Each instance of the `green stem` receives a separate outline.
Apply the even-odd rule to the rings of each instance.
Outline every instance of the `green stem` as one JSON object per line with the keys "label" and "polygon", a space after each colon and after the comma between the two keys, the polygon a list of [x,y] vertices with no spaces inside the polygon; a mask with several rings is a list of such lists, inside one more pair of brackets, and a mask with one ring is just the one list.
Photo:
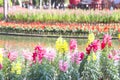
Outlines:
{"label": "green stem", "polygon": [[87,59],[89,55],[87,55],[84,60],[80,63],[79,71],[80,75],[81,78],[82,74],[82,73],[84,69],[84,66],[87,61]]}

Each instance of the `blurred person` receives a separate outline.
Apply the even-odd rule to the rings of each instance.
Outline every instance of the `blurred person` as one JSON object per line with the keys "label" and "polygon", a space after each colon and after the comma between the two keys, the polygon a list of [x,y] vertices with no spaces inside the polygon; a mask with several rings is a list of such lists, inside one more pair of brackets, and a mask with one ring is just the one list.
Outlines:
{"label": "blurred person", "polygon": [[111,0],[110,3],[110,10],[114,10],[114,0]]}

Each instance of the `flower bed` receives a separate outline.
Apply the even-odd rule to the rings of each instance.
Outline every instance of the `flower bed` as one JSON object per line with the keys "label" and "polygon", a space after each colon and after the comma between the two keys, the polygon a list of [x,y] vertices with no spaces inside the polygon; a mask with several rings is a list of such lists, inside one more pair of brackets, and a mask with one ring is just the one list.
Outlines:
{"label": "flower bed", "polygon": [[0,21],[0,30],[1,32],[5,32],[10,33],[10,32],[15,33],[23,33],[36,34],[40,34],[44,35],[42,34],[51,35],[77,35],[79,36],[81,34],[88,34],[88,32],[92,32],[90,31],[97,33],[95,34],[104,33],[111,33],[112,35],[116,35],[120,32],[120,28],[119,23],[117,24],[118,23],[114,24],[116,23],[106,24],[86,24],[88,23],[84,24],[80,24],[72,23],[74,24],[70,23],[72,24],[56,23],[57,24],[43,23],[36,22],[30,23],[22,23],[10,22],[6,22]]}
{"label": "flower bed", "polygon": [[40,46],[42,45],[37,45],[33,50],[25,49],[21,53],[17,51],[14,49],[1,48],[0,51],[0,79],[3,80],[10,80],[8,79],[17,80],[80,80],[78,79],[87,80],[102,80],[100,79],[109,80],[119,80],[120,78],[120,74],[118,69],[120,69],[119,65],[120,65],[119,60],[120,62],[120,50],[112,47],[112,38],[110,35],[106,34],[104,35],[102,40],[96,39],[94,38],[96,37],[94,33],[90,33],[88,37],[88,42],[86,45],[86,49],[87,50],[83,51],[78,50],[78,47],[77,42],[75,39],[71,39],[70,42],[68,42],[64,39],[61,37],[58,38],[55,43],[55,48],[49,47],[51,46],[46,47]]}
{"label": "flower bed", "polygon": [[[85,80],[119,80],[120,70],[120,49],[112,47],[112,36],[118,37],[120,41],[120,28],[119,23],[109,23],[110,22],[119,22],[120,19],[119,14],[119,10],[105,13],[105,11],[99,11],[99,13],[90,12],[85,11],[81,11],[76,13],[76,11],[69,13],[68,11],[64,11],[64,12],[60,14],[56,14],[56,12],[51,13],[51,14],[44,12],[40,14],[36,12],[34,13],[29,13],[31,12],[26,13],[27,9],[23,15],[23,12],[19,14],[13,12],[9,13],[9,20],[12,22],[6,22],[0,21],[0,32],[13,33],[23,33],[47,35],[75,35],[79,36],[84,33],[88,35],[88,43],[84,45],[86,45],[85,51],[82,51],[78,50],[78,47],[76,39],[72,39],[68,42],[60,36],[56,41],[54,48],[50,47],[51,46],[46,47],[39,45],[36,46],[33,50],[25,49],[24,48],[23,52],[18,52],[17,50],[4,48],[0,49],[0,79],[3,80],[57,80],[80,80],[78,79]],[[104,35],[103,39],[102,40],[96,39]],[[4,15],[0,14],[0,18],[4,17],[2,16]],[[63,23],[56,23],[58,22],[65,22]],[[102,24],[104,23],[108,23],[110,24]],[[110,14],[109,15],[107,14],[110,12]],[[71,22],[75,22],[76,23],[71,23]],[[46,23],[41,23],[44,22]],[[80,22],[81,24],[78,23]],[[86,22],[88,23],[83,23]]]}
{"label": "flower bed", "polygon": [[110,22],[114,23],[112,22],[119,23],[120,21],[120,10],[112,10],[114,11],[102,10],[103,11],[95,10],[96,11],[92,10],[78,10],[80,9],[76,10],[63,10],[65,11],[57,10],[32,10],[32,13],[30,10],[18,8],[14,9],[16,8],[13,8],[9,10],[9,14],[8,14],[10,22],[11,21],[16,21],[20,22],[18,21],[27,22],[48,22],[52,23],[57,22],[66,22],[71,23],[72,21],[72,23],[76,22],[77,23],[112,23]]}

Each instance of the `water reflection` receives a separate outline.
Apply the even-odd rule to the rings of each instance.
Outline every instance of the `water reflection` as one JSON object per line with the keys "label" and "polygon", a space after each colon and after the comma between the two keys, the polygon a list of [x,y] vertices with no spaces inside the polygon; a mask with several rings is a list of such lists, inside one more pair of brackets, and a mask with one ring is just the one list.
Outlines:
{"label": "water reflection", "polygon": [[[36,45],[40,45],[44,47],[53,47],[54,49],[55,45],[56,38],[52,38],[40,37],[25,37],[21,36],[23,37],[19,36],[10,36],[0,35],[0,47],[3,47],[8,49],[9,50],[13,49],[21,51],[21,50],[26,49],[30,49],[32,52],[33,50]],[[77,39],[78,45],[79,50],[85,50],[87,40],[85,39]],[[120,42],[117,40],[113,40],[113,47],[117,49],[120,47]],[[65,39],[69,42],[70,39]]]}

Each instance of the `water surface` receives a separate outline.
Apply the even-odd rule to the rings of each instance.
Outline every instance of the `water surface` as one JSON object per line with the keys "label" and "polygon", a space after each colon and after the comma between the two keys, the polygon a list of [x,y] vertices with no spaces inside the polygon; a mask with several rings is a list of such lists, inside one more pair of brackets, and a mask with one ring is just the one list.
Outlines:
{"label": "water surface", "polygon": [[[58,38],[54,38],[40,37],[32,37],[18,36],[14,36],[0,35],[0,47],[9,49],[10,51],[12,49],[22,51],[20,50],[26,49],[30,49],[32,51],[36,45],[40,45],[44,47],[51,47],[55,48],[55,43],[57,39]],[[78,43],[78,46],[79,50],[83,51],[83,49],[84,51],[86,46],[87,40],[88,39],[76,39]],[[120,42],[117,40],[113,40],[113,47],[117,49],[120,47]],[[66,39],[68,43],[69,41],[71,40],[67,38]]]}

